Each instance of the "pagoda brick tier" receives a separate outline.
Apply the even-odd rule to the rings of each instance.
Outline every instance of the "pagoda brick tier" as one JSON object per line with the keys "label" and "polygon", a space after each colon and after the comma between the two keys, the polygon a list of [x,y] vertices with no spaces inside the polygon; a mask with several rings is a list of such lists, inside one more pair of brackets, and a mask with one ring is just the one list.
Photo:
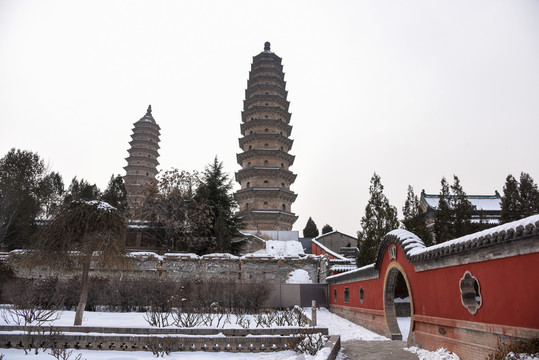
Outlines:
{"label": "pagoda brick tier", "polygon": [[266,41],[263,53],[254,56],[244,100],[241,129],[242,136],[239,140],[239,145],[243,152],[237,154],[237,160],[242,169],[235,173],[235,178],[242,188],[233,194],[240,207],[238,214],[243,217],[247,230],[290,231],[297,217],[290,208],[297,196],[290,188],[297,176],[288,169],[294,163],[294,156],[289,153],[294,141],[289,138],[291,131],[289,105],[281,58],[270,51],[270,43]]}
{"label": "pagoda brick tier", "polygon": [[136,203],[138,198],[140,198],[145,187],[154,180],[158,172],[156,167],[159,165],[158,158],[160,127],[156,122],[152,115],[152,110],[150,105],[145,116],[134,124],[132,139],[130,143],[129,156],[126,158],[128,165],[124,168],[126,172],[124,179],[128,203],[132,210]]}

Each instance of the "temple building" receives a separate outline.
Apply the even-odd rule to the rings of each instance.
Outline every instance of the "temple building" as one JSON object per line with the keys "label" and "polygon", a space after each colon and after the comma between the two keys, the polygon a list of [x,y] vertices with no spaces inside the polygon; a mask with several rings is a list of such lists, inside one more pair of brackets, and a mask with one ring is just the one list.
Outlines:
{"label": "temple building", "polygon": [[241,134],[239,145],[243,151],[236,156],[241,169],[234,175],[241,188],[233,195],[240,206],[239,214],[244,218],[247,230],[290,231],[297,217],[290,208],[297,196],[290,188],[297,176],[288,169],[294,163],[294,156],[290,154],[293,142],[290,138],[291,132],[289,105],[281,58],[270,50],[270,42],[265,42],[264,51],[254,57],[249,76],[242,115]]}
{"label": "temple building", "polygon": [[[501,197],[497,190],[493,195],[466,195],[467,200],[469,201],[472,207],[472,214],[471,223],[483,223],[490,226],[498,225],[501,217]],[[420,208],[426,214],[425,221],[426,219],[427,228],[433,230],[435,219],[435,214],[437,210],[440,196],[439,194],[428,194],[422,189],[420,200]],[[450,200],[454,195],[449,195]]]}
{"label": "temple building", "polygon": [[159,165],[158,156],[160,128],[153,117],[151,105],[149,105],[147,112],[141,119],[134,123],[133,133],[131,136],[132,140],[130,142],[129,156],[126,158],[128,165],[124,167],[126,173],[124,180],[129,207],[132,209],[141,196],[142,192],[147,185],[154,180],[158,172],[156,167]]}

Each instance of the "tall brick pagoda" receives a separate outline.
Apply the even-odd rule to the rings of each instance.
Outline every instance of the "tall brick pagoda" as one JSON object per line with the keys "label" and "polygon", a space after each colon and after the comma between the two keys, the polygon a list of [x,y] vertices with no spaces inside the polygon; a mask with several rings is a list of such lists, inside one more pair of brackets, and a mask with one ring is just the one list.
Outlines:
{"label": "tall brick pagoda", "polygon": [[253,57],[244,103],[241,128],[242,137],[238,141],[243,152],[237,155],[237,160],[242,169],[235,173],[236,180],[242,187],[233,195],[240,206],[239,215],[243,216],[247,230],[290,231],[297,217],[290,209],[297,196],[290,188],[297,176],[288,169],[294,163],[294,156],[289,153],[294,142],[289,138],[291,131],[289,105],[281,58],[270,51],[270,42],[265,42],[264,51]]}
{"label": "tall brick pagoda", "polygon": [[124,180],[127,196],[128,203],[131,209],[140,197],[143,190],[148,184],[154,180],[158,172],[156,167],[159,165],[158,156],[160,128],[153,117],[151,105],[149,105],[147,112],[141,119],[134,123],[133,133],[131,136],[129,155],[126,159],[128,164],[125,168],[126,173]]}

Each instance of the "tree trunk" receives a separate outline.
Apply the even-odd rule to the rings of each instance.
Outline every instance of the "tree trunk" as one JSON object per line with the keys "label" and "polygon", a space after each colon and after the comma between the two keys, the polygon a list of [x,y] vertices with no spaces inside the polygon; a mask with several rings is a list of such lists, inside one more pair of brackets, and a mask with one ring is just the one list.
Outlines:
{"label": "tree trunk", "polygon": [[91,256],[87,258],[89,259],[85,259],[82,264],[82,281],[81,292],[78,306],[77,307],[75,316],[74,325],[82,325],[82,320],[84,311],[86,306],[88,295],[89,270],[91,261]]}

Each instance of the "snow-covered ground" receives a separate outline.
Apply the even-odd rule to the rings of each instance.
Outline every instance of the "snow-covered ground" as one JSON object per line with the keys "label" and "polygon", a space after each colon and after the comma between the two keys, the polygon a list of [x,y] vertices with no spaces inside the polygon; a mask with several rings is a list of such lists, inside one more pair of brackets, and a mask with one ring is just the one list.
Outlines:
{"label": "snow-covered ground", "polygon": [[401,332],[403,341],[407,341],[409,334],[411,322],[411,318],[409,317],[398,317],[397,319],[399,328]]}
{"label": "snow-covered ground", "polygon": [[[212,352],[178,352],[170,354],[166,359],[207,360],[224,360],[228,359],[249,360],[259,359],[274,360],[324,360],[328,355],[320,352],[315,356],[299,354],[292,351],[282,351],[274,353],[240,353]],[[357,340],[374,341],[389,341],[389,339],[359,326],[330,312],[325,308],[317,309],[318,326],[327,327],[330,335],[337,334],[341,336],[341,341]],[[110,327],[150,327],[144,319],[144,313],[85,312],[83,320],[83,326]],[[121,351],[73,350],[72,356],[68,359],[74,360],[77,354],[82,354],[82,360],[144,360],[155,359],[151,352],[140,351],[136,352]],[[5,354],[5,360],[54,359],[48,352],[42,352],[37,355],[33,353],[26,355],[23,350],[15,349],[0,349],[0,354]],[[432,360],[455,360],[459,358],[454,355],[448,356],[448,352],[442,350],[431,352],[415,348],[408,349],[417,354],[419,359]],[[62,326],[71,326],[74,319],[74,311],[66,311],[51,325]],[[311,308],[305,308],[306,315],[311,317]],[[235,324],[227,324],[224,328],[239,327]],[[0,324],[5,324],[4,320],[0,318]],[[344,360],[342,353],[338,359]]]}

